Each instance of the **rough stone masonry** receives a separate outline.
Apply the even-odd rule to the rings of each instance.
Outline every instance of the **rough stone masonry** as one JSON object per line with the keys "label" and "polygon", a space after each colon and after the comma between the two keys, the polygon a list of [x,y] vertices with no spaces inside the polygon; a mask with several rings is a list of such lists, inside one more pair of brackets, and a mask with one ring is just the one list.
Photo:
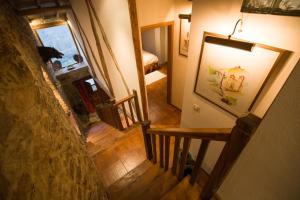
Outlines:
{"label": "rough stone masonry", "polygon": [[102,186],[93,163],[87,155],[84,145],[55,98],[52,91],[43,78],[41,70],[42,62],[37,52],[33,35],[28,23],[21,17],[17,15],[11,7],[4,0],[0,0],[0,122],[0,199],[36,199],[40,200],[47,199],[60,199],[64,200],[73,199],[87,200],[100,199],[106,199],[105,193]]}

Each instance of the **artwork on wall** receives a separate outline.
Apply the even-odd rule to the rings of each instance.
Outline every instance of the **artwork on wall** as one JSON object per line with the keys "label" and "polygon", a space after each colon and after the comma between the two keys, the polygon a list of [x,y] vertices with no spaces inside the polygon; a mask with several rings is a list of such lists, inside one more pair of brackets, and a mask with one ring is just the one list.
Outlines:
{"label": "artwork on wall", "polygon": [[296,16],[300,16],[300,0],[244,0],[241,8],[241,12],[255,13],[270,14],[283,15]]}
{"label": "artwork on wall", "polygon": [[189,20],[185,19],[180,19],[180,27],[179,44],[179,54],[187,57],[188,55],[189,42],[190,36],[190,24]]}
{"label": "artwork on wall", "polygon": [[248,113],[254,104],[258,96],[266,82],[272,69],[277,61],[281,56],[284,50],[259,44],[255,44],[251,51],[246,51],[241,49],[205,42],[205,38],[208,36],[212,36],[220,38],[226,38],[228,37],[206,32],[205,31],[202,45],[200,58],[194,90],[194,92],[209,101],[232,114],[238,117],[242,116]]}

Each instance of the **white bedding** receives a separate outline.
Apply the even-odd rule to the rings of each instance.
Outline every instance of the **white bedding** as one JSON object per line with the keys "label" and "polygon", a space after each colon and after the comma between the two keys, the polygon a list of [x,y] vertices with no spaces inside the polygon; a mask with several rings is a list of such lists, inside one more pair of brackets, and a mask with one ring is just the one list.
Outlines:
{"label": "white bedding", "polygon": [[144,66],[146,66],[153,63],[157,63],[158,61],[158,57],[155,55],[149,52],[143,50],[142,53],[143,58],[143,62]]}

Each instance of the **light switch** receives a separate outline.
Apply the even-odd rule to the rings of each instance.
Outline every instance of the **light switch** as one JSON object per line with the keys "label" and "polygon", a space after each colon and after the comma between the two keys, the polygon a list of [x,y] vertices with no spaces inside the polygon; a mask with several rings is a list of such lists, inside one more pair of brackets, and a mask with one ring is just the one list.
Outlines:
{"label": "light switch", "polygon": [[193,110],[196,112],[200,112],[200,106],[197,104],[193,104]]}

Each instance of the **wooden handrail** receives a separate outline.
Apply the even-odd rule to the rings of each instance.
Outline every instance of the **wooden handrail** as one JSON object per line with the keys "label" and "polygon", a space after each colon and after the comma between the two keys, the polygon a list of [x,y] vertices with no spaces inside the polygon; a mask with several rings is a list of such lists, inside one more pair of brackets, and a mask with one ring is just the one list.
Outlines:
{"label": "wooden handrail", "polygon": [[[141,122],[141,114],[139,106],[138,97],[137,93],[134,89],[132,94],[117,101],[112,102],[111,106],[114,113],[114,118],[116,122],[117,126],[118,129],[123,130],[129,127],[138,122],[138,123]],[[126,124],[122,124],[122,119],[125,120]],[[125,117],[123,118],[120,117],[123,115]],[[123,113],[121,116],[120,111]]]}
{"label": "wooden handrail", "polygon": [[114,104],[114,106],[117,106],[121,104],[134,98],[134,95],[133,94],[129,95],[129,96],[122,99],[121,99]]}
{"label": "wooden handrail", "polygon": [[163,135],[170,136],[174,136],[189,137],[195,139],[215,140],[216,141],[227,141],[229,140],[232,129],[230,128],[151,128],[147,130],[148,135],[149,134]]}

